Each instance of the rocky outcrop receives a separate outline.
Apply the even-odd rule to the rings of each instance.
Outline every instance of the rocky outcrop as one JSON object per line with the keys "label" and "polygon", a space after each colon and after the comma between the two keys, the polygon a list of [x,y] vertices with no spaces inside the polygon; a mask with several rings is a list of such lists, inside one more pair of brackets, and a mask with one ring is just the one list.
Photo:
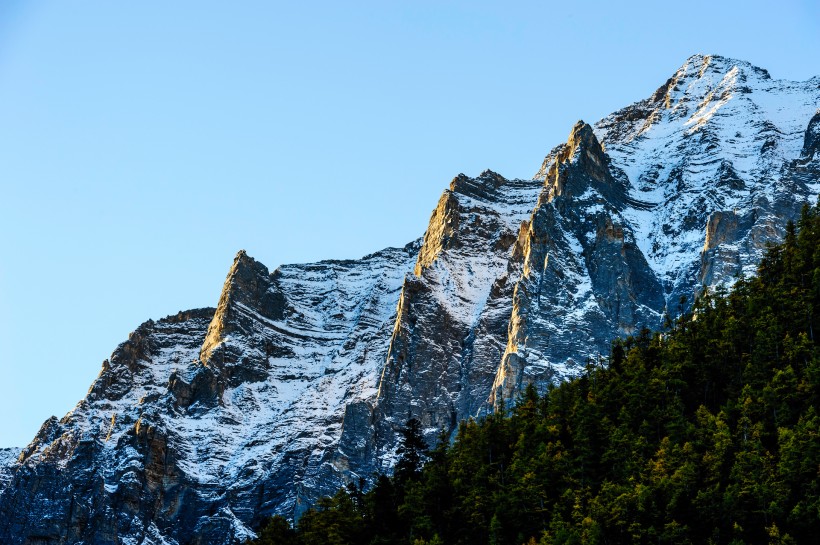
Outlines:
{"label": "rocky outcrop", "polygon": [[[545,189],[521,244],[525,271],[515,291],[508,344],[494,384],[493,401],[501,395],[508,403],[527,381],[539,384],[577,374],[586,363],[607,355],[610,339],[642,327],[659,327],[663,313],[673,317],[687,308],[702,287],[733,283],[739,276],[751,274],[768,244],[781,239],[786,218],[795,217],[804,202],[816,199],[820,186],[813,151],[820,77],[801,84],[773,80],[766,71],[742,62],[715,56],[695,55],[649,98],[608,116],[590,129],[579,122],[566,143],[548,155],[535,177],[545,181]],[[788,110],[792,115],[787,119],[780,114]]]}
{"label": "rocky outcrop", "polygon": [[[0,497],[0,534],[4,543],[85,543],[114,544],[128,541],[151,543],[151,535],[161,536],[170,519],[179,524],[193,524],[206,506],[199,499],[202,492],[185,465],[187,454],[178,431],[164,424],[165,415],[174,413],[163,395],[174,369],[195,360],[214,309],[201,309],[142,324],[112,355],[84,400],[70,413],[60,420],[53,418],[45,422],[31,444],[19,455],[18,464],[10,482]],[[242,529],[222,524],[221,531],[243,536]]]}
{"label": "rocky outcrop", "polygon": [[820,152],[820,110],[818,110],[812,118],[805,133],[804,144],[801,155],[801,159],[808,161],[815,159]]}
{"label": "rocky outcrop", "polygon": [[452,431],[460,420],[474,415],[482,409],[505,345],[512,283],[510,279],[509,263],[520,226],[530,215],[541,187],[540,181],[508,180],[490,170],[473,179],[462,175],[455,178],[434,211],[412,276],[405,280],[387,356],[379,383],[376,419],[383,460],[390,460],[395,443],[394,433],[410,416],[421,420],[427,437],[432,441],[441,430]]}
{"label": "rocky outcrop", "polygon": [[588,361],[597,361],[606,355],[612,339],[641,327],[658,327],[665,305],[662,286],[637,246],[633,228],[621,212],[631,206],[650,211],[652,206],[629,197],[626,177],[611,162],[589,125],[579,122],[573,129],[568,140],[540,171],[545,187],[526,230],[522,232],[519,241],[522,275],[515,286],[507,347],[494,381],[491,402],[498,403],[502,398],[508,405],[527,383],[532,382],[544,388],[552,381],[568,377],[581,371]]}
{"label": "rocky outcrop", "polygon": [[17,460],[22,449],[18,448],[2,448],[0,451],[0,494],[11,479],[17,464]]}
{"label": "rocky outcrop", "polygon": [[15,545],[40,543],[129,544],[233,544],[251,535],[265,516],[278,512],[296,518],[317,498],[348,482],[370,481],[377,471],[390,471],[395,458],[396,431],[410,416],[420,419],[428,439],[504,402],[509,405],[528,382],[545,389],[549,383],[582,373],[587,365],[604,363],[612,338],[656,326],[688,307],[698,290],[732,282],[753,271],[767,244],[780,239],[785,221],[820,192],[819,113],[820,77],[803,83],[774,80],[766,71],[733,59],[695,55],[650,97],[590,125],[579,121],[565,142],[550,151],[533,180],[509,180],[489,170],[476,177],[456,176],[437,204],[423,239],[356,260],[282,266],[272,271],[240,251],[230,268],[216,309],[198,309],[141,325],[113,352],[86,396],[68,416],[49,419],[26,449],[0,451],[0,542]]}
{"label": "rocky outcrop", "polygon": [[265,516],[277,512],[295,514],[312,504],[319,495],[358,477],[347,469],[357,463],[372,473],[373,457],[365,459],[356,448],[351,455],[338,447],[346,407],[364,407],[375,398],[378,366],[384,361],[402,281],[417,259],[418,242],[404,248],[385,250],[357,261],[336,261],[281,267],[272,273],[241,251],[228,274],[218,308],[191,311],[140,326],[110,357],[86,398],[66,418],[49,420],[9,471],[8,484],[0,494],[0,542],[12,544],[32,542],[64,543],[227,544],[247,538]]}

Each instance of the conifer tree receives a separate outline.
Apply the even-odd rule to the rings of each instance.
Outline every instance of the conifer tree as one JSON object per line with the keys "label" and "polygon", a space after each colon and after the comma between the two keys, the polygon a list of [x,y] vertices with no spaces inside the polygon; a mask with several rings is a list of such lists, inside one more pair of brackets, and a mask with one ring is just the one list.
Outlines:
{"label": "conifer tree", "polygon": [[426,459],[428,447],[422,435],[421,424],[418,419],[410,418],[401,432],[400,442],[396,452],[399,456],[394,472],[397,482],[404,483],[409,480],[417,478]]}

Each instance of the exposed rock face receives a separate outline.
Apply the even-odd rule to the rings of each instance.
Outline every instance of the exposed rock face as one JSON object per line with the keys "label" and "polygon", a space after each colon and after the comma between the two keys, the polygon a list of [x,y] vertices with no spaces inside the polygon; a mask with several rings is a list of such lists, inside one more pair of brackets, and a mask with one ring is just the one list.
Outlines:
{"label": "exposed rock face", "polygon": [[521,275],[515,287],[507,347],[495,380],[492,400],[497,402],[499,396],[509,403],[525,383],[534,382],[543,387],[553,380],[568,377],[582,369],[588,359],[607,354],[609,343],[617,336],[631,333],[638,327],[657,327],[665,307],[663,288],[638,247],[633,229],[622,213],[631,207],[644,211],[653,207],[629,196],[628,180],[610,161],[589,125],[579,122],[573,129],[567,144],[560,147],[548,158],[538,177],[544,179],[545,186],[531,219],[518,240]]}
{"label": "exposed rock face", "polygon": [[2,448],[0,451],[0,491],[2,491],[11,479],[17,463],[17,459],[22,449],[18,448]]}
{"label": "exposed rock face", "polygon": [[452,430],[460,420],[476,414],[484,405],[506,342],[512,284],[508,267],[520,226],[530,215],[541,187],[540,181],[507,180],[495,173],[487,171],[474,179],[461,175],[455,178],[434,211],[413,274],[406,279],[399,302],[398,313],[380,383],[376,417],[384,450],[382,459],[389,460],[394,443],[392,430],[402,426],[411,415],[420,419],[431,441],[441,429]]}
{"label": "exposed rock face", "polygon": [[251,535],[264,516],[277,512],[296,517],[319,496],[346,482],[371,479],[375,471],[389,471],[395,458],[396,430],[411,416],[421,419],[428,438],[503,401],[509,404],[528,381],[540,386],[581,373],[588,361],[605,357],[613,337],[661,325],[663,314],[677,315],[703,286],[726,284],[752,271],[767,244],[780,238],[785,221],[820,192],[820,77],[801,83],[774,80],[763,70],[729,58],[694,56],[649,98],[617,112],[591,126],[579,121],[566,142],[550,152],[533,180],[509,180],[488,170],[476,178],[458,175],[439,201],[423,240],[354,260],[283,266],[272,272],[242,252],[235,257],[216,309],[199,309],[141,325],[114,353],[83,400],[66,417],[47,421],[28,448],[0,450],[0,542],[14,545],[39,543],[130,544],[231,544]]}
{"label": "exposed rock face", "polygon": [[803,149],[801,155],[801,159],[809,161],[815,158],[820,152],[820,110],[818,110],[811,120],[805,134]]}
{"label": "exposed rock face", "polygon": [[751,274],[768,244],[780,239],[786,218],[794,218],[803,202],[815,200],[820,187],[815,156],[820,116],[815,113],[820,97],[820,77],[801,83],[773,80],[766,71],[740,61],[695,55],[649,98],[604,118],[592,128],[579,123],[566,143],[548,155],[535,178],[544,180],[545,188],[522,243],[523,277],[516,287],[507,348],[495,382],[494,399],[501,394],[508,402],[524,383],[573,376],[586,361],[607,354],[611,339],[641,327],[658,327],[664,312],[674,316],[689,306],[700,287],[731,283],[741,274]]}
{"label": "exposed rock face", "polygon": [[296,513],[347,479],[345,452],[337,451],[344,414],[375,398],[379,366],[384,362],[402,281],[417,259],[418,242],[401,249],[388,249],[356,261],[331,261],[314,264],[283,266],[272,273],[240,251],[227,277],[218,308],[192,311],[140,326],[115,352],[84,400],[65,418],[47,422],[10,472],[10,481],[0,496],[0,543],[107,543],[229,544],[253,535],[249,529],[273,512]]}
{"label": "exposed rock face", "polygon": [[[19,456],[19,463],[11,481],[1,495],[0,534],[4,543],[110,543],[151,541],[152,536],[161,539],[163,520],[172,517],[181,524],[194,524],[204,506],[198,499],[200,492],[186,464],[188,456],[179,430],[168,425],[164,418],[175,411],[163,394],[172,375],[195,360],[214,309],[202,309],[187,312],[155,322],[144,322],[112,355],[88,393],[75,409],[61,420],[53,418],[44,423],[34,440]],[[231,533],[242,534],[235,528],[218,518],[213,522]]]}

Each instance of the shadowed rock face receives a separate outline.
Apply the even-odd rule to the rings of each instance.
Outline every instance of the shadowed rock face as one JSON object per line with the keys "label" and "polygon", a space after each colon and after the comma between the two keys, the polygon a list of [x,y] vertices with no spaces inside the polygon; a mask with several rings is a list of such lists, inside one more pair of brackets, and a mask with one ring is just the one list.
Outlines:
{"label": "shadowed rock face", "polygon": [[[87,395],[67,417],[46,421],[31,444],[20,453],[13,478],[0,497],[0,535],[3,543],[121,543],[124,536],[130,536],[140,542],[174,520],[185,525],[194,524],[207,505],[199,499],[202,491],[181,464],[186,456],[177,432],[166,425],[160,415],[174,411],[164,394],[172,368],[195,358],[213,314],[214,309],[200,309],[182,313],[156,322],[150,321],[143,324],[113,353]],[[217,519],[213,523],[229,533],[234,530]]]}
{"label": "shadowed rock face", "polygon": [[730,58],[694,56],[651,96],[590,125],[579,121],[563,144],[550,151],[533,180],[509,180],[489,170],[474,178],[459,174],[440,198],[423,239],[356,260],[282,266],[272,272],[241,251],[231,266],[216,308],[195,310],[140,325],[106,362],[87,395],[66,417],[49,419],[26,449],[0,449],[0,543],[15,545],[40,543],[131,544],[233,544],[251,536],[265,515],[298,516],[321,495],[393,467],[398,430],[409,417],[419,418],[430,441],[440,429],[452,431],[460,419],[481,414],[503,400],[508,405],[529,381],[540,387],[581,373],[588,361],[605,357],[613,337],[660,326],[664,312],[672,316],[689,306],[698,289],[730,283],[753,270],[768,243],[780,239],[785,220],[796,216],[803,202],[815,200],[820,189],[820,77],[803,83],[774,80],[763,70]]}
{"label": "shadowed rock face", "polygon": [[804,140],[804,146],[800,157],[805,160],[811,160],[815,158],[820,151],[820,109],[812,118],[807,128]]}
{"label": "shadowed rock face", "polygon": [[507,347],[496,377],[492,401],[512,402],[516,393],[530,381],[544,387],[552,380],[571,376],[583,368],[587,360],[606,356],[612,338],[634,332],[637,327],[658,327],[665,307],[664,289],[638,247],[630,222],[621,213],[630,206],[648,210],[652,206],[629,198],[627,180],[611,163],[589,125],[579,122],[573,129],[568,141],[544,170],[545,187],[526,230],[518,238],[522,273],[515,286]]}
{"label": "shadowed rock face", "polygon": [[520,226],[530,215],[542,185],[540,181],[507,180],[495,173],[487,171],[477,178],[456,177],[433,213],[413,275],[405,280],[398,306],[398,313],[380,383],[376,419],[384,459],[389,460],[395,445],[394,432],[412,416],[422,421],[428,439],[433,440],[440,430],[453,430],[459,420],[475,415],[484,405],[505,346],[510,312],[509,302],[513,284],[510,279],[510,259]]}

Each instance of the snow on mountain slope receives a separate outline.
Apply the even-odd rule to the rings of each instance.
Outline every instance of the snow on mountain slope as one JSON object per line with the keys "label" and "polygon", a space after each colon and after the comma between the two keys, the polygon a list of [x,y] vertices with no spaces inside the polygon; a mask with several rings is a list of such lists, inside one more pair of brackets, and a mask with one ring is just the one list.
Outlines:
{"label": "snow on mountain slope", "polygon": [[[254,534],[247,528],[272,511],[294,512],[299,502],[311,503],[319,492],[340,484],[338,474],[322,488],[310,482],[323,472],[328,446],[338,440],[345,403],[374,396],[380,365],[384,360],[402,280],[416,260],[417,243],[402,249],[389,249],[356,261],[335,261],[282,267],[272,274],[241,251],[232,266],[216,311],[206,309],[144,324],[114,354],[85,398],[65,419],[48,421],[24,454],[10,488],[0,498],[0,535],[10,538],[3,543],[23,542],[27,534],[71,542],[112,543],[126,535],[136,543],[228,543]],[[149,520],[157,529],[152,533],[145,529]]]}
{"label": "snow on mountain slope", "polygon": [[393,435],[411,413],[420,419],[431,442],[440,430],[452,431],[460,420],[472,416],[483,407],[505,344],[510,308],[509,263],[520,226],[529,216],[543,185],[537,180],[508,180],[489,170],[476,178],[456,177],[433,213],[413,275],[406,280],[399,303],[398,315],[380,382],[376,419],[383,447],[382,458],[388,459],[394,445]]}
{"label": "snow on mountain slope", "polygon": [[[626,210],[625,214],[636,232],[642,252],[673,292],[680,293],[674,286],[691,281],[681,277],[687,266],[699,261],[700,253],[706,243],[705,216],[714,212],[736,215],[751,210],[765,210],[793,204],[783,192],[788,170],[782,169],[800,156],[807,127],[820,102],[820,76],[803,83],[772,79],[766,71],[744,62],[721,57],[696,55],[691,58],[652,97],[611,115],[596,124],[596,133],[616,167],[624,171],[630,181],[632,197],[656,205],[652,210]],[[780,212],[754,219],[755,249],[737,249],[740,268],[746,274],[752,273],[765,241],[771,241],[771,230],[782,229]],[[799,188],[798,201],[817,194],[820,181]],[[702,279],[711,284],[729,280],[741,270],[734,269],[716,278]]]}
{"label": "snow on mountain slope", "polygon": [[542,383],[579,374],[585,364],[607,354],[610,340],[641,327],[658,328],[664,312],[672,316],[691,305],[694,295],[704,286],[732,283],[740,274],[752,274],[768,243],[776,242],[783,234],[785,219],[795,217],[803,203],[817,198],[820,179],[810,173],[811,161],[798,165],[809,137],[807,130],[820,102],[820,77],[799,83],[772,79],[767,72],[748,63],[714,56],[692,56],[653,96],[598,121],[593,132],[577,124],[567,143],[548,155],[535,177],[545,181],[545,191],[522,243],[525,272],[516,288],[507,349],[497,375],[491,400],[502,396],[509,402],[525,382]]}
{"label": "snow on mountain slope", "polygon": [[20,453],[23,450],[19,448],[2,448],[0,451],[0,494],[11,479],[11,475],[13,471]]}
{"label": "snow on mountain slope", "polygon": [[740,61],[695,55],[651,96],[592,125],[578,122],[567,141],[551,151],[533,180],[509,180],[488,170],[476,178],[458,175],[440,199],[423,240],[354,260],[282,266],[272,272],[240,251],[231,267],[216,309],[198,309],[141,325],[112,355],[86,396],[68,416],[48,420],[25,450],[0,452],[0,541],[11,544],[61,542],[87,544],[229,544],[251,536],[263,517],[275,512],[297,517],[319,496],[345,483],[371,480],[375,471],[389,471],[395,458],[396,430],[411,416],[421,419],[428,438],[517,394],[528,381],[544,389],[550,382],[577,375],[606,354],[613,337],[660,325],[665,313],[673,315],[690,304],[699,288],[730,282],[753,269],[767,243],[780,238],[784,223],[820,191],[820,77],[802,83],[773,80],[765,71]]}
{"label": "snow on mountain slope", "polygon": [[514,256],[520,273],[515,283],[506,349],[496,375],[490,399],[494,404],[502,399],[509,404],[526,383],[534,382],[544,389],[549,382],[575,376],[589,360],[595,361],[605,354],[610,341],[617,336],[634,332],[636,328],[658,325],[664,308],[663,290],[639,249],[634,231],[622,213],[625,209],[649,207],[629,197],[628,179],[611,170],[611,163],[589,125],[579,122],[573,129],[567,143],[557,148],[548,156],[539,178],[544,180],[544,189],[530,220],[521,231]]}

